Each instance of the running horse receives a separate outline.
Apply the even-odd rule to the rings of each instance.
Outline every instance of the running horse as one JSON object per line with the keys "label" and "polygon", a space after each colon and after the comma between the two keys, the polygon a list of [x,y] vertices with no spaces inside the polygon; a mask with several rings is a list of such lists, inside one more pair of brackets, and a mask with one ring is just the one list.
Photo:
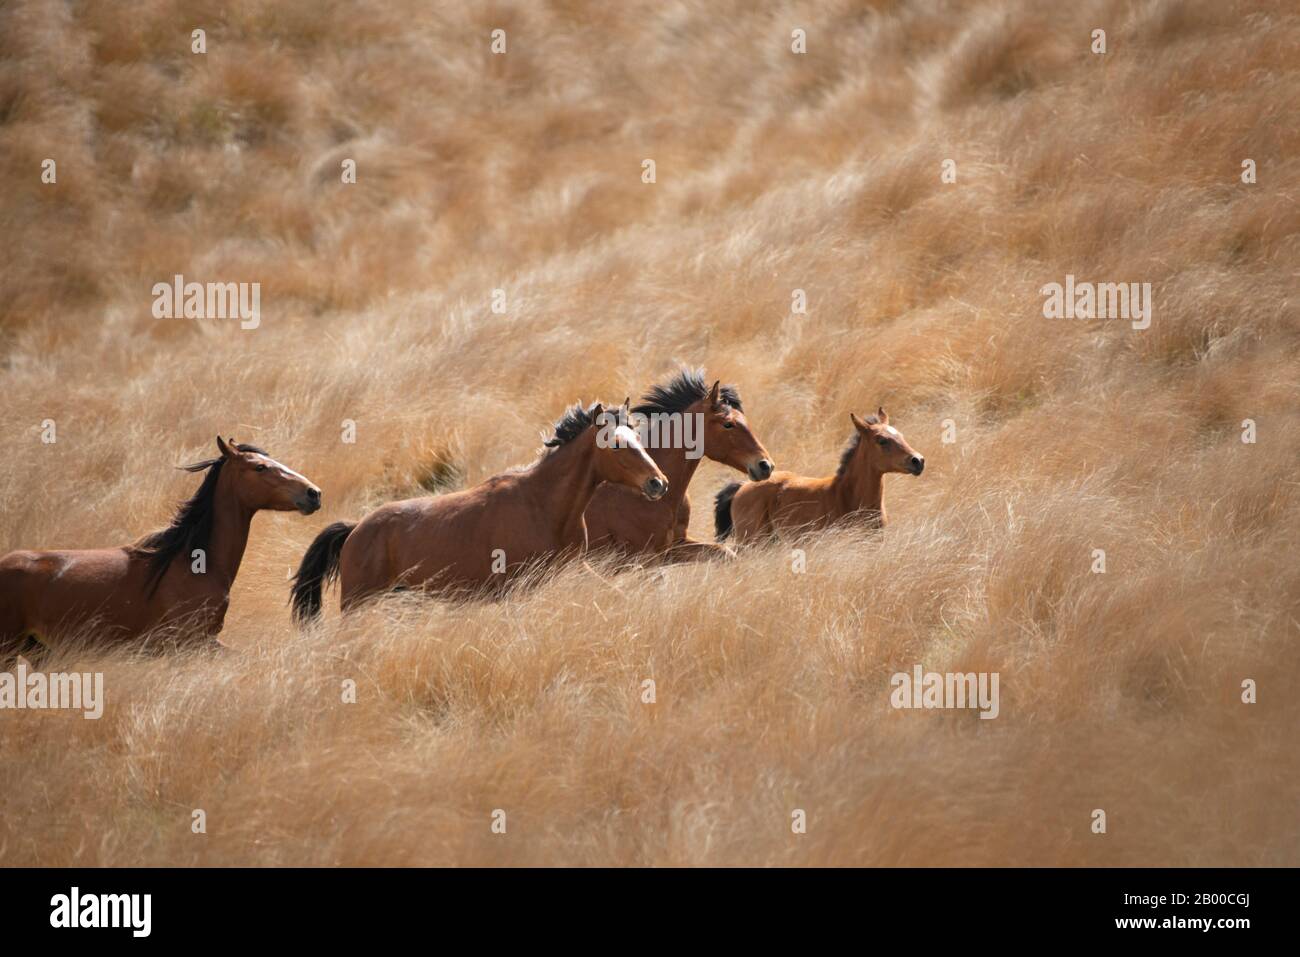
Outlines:
{"label": "running horse", "polygon": [[[607,484],[598,489],[586,511],[590,548],[609,547],[628,553],[670,553],[674,560],[712,557],[727,551],[721,546],[688,538],[690,505],[686,490],[703,456],[745,473],[757,481],[767,478],[773,471],[772,459],[749,427],[736,389],[717,380],[709,387],[703,369],[683,369],[667,383],[654,386],[631,411],[651,425],[650,434],[659,439],[646,444],[647,452],[668,478],[671,491],[657,501],[647,501],[626,488]],[[696,448],[687,448],[687,437]]]}
{"label": "running horse", "polygon": [[337,577],[341,582],[341,607],[345,612],[366,598],[394,589],[438,589],[451,598],[502,591],[528,567],[578,554],[587,548],[587,529],[583,514],[602,481],[637,489],[646,499],[660,499],[670,484],[626,422],[627,402],[618,413],[607,413],[599,402],[585,410],[580,403],[567,409],[537,462],[529,467],[500,474],[464,491],[383,504],[357,523],[336,522],[323,530],[306,550],[290,591],[294,617],[304,623],[320,615],[323,586]]}
{"label": "running horse", "polygon": [[833,476],[810,478],[779,471],[765,481],[745,484],[731,483],[717,494],[715,508],[716,537],[720,542],[733,533],[738,542],[796,534],[802,531],[825,527],[850,516],[861,519],[867,527],[880,528],[887,522],[883,502],[883,476],[891,472],[920,476],[925,461],[890,423],[883,408],[865,420],[850,412],[855,431]]}
{"label": "running horse", "polygon": [[50,643],[53,635],[83,631],[92,643],[123,644],[163,626],[174,626],[180,634],[217,644],[232,587],[245,550],[254,513],[264,510],[315,512],[321,505],[320,489],[306,478],[267,456],[264,449],[217,438],[219,457],[180,467],[191,473],[206,472],[198,491],[179,507],[170,525],[127,546],[90,550],[14,551],[0,558],[0,663]]}

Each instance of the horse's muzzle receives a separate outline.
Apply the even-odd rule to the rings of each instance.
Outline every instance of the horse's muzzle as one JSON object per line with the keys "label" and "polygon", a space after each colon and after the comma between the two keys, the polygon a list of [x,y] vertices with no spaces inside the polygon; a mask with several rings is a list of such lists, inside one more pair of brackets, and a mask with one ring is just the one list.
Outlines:
{"label": "horse's muzzle", "polygon": [[921,475],[924,469],[924,459],[919,456],[913,456],[910,463],[910,468],[911,474],[917,476]]}
{"label": "horse's muzzle", "polygon": [[311,488],[306,491],[295,499],[294,504],[302,515],[309,515],[320,509],[321,505],[321,494],[319,489]]}
{"label": "horse's muzzle", "polygon": [[750,465],[747,471],[750,478],[755,481],[761,481],[767,479],[772,473],[774,469],[773,463],[767,459],[762,459],[757,462]]}
{"label": "horse's muzzle", "polygon": [[668,488],[667,482],[656,477],[652,477],[645,482],[643,489],[643,493],[648,500],[655,501],[663,497]]}

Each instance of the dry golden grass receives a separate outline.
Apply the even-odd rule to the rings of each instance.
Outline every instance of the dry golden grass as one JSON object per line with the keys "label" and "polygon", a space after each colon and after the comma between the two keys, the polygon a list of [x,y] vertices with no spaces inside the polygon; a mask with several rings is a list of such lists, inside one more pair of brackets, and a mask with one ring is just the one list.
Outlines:
{"label": "dry golden grass", "polygon": [[[1300,327],[1296,313],[1300,178],[1300,18],[1282,2],[790,2],[479,3],[153,0],[67,4],[14,0],[0,8],[0,549],[115,545],[160,525],[196,480],[169,467],[208,453],[216,432],[259,443],[324,487],[326,508],[315,517],[259,516],[223,635],[240,653],[224,658],[64,654],[55,667],[106,671],[109,708],[100,722],[48,711],[0,713],[0,864],[1300,864],[1300,655]],[[849,433],[847,412],[883,405],[929,462],[924,477],[886,482],[892,523],[881,539],[836,532],[807,541],[807,573],[793,574],[788,547],[753,550],[731,565],[625,570],[572,566],[513,601],[462,607],[394,599],[341,622],[331,593],[325,623],[303,635],[290,628],[285,577],[321,526],[418,489],[440,461],[474,482],[531,456],[538,431],[575,397],[622,400],[680,362],[701,363],[741,387],[753,427],[784,469],[824,474]],[[892,710],[888,678],[914,666],[1001,673],[1001,716]],[[1065,277],[1153,283],[1152,326],[1044,320],[1039,286]],[[150,287],[178,272],[196,280],[261,281],[263,325],[152,319]],[[695,477],[693,532],[709,536],[711,493],[732,475],[710,464]],[[807,290],[809,315],[788,316],[793,288]],[[509,53],[488,53],[493,28],[507,29]],[[58,160],[57,185],[39,182],[42,158]],[[207,29],[208,53],[189,53],[192,28]],[[338,182],[343,158],[358,160],[358,183]],[[1095,27],[1107,29],[1108,55],[1088,51]],[[1259,682],[1258,704],[1240,703],[1243,678]],[[1108,834],[1090,833],[1092,809],[1108,811]],[[807,30],[808,54],[789,52],[793,28]],[[206,810],[208,834],[190,833],[191,809]],[[508,313],[490,312],[492,289],[508,291]],[[340,443],[342,419],[357,421],[357,444]],[[495,808],[508,811],[508,834],[490,833]],[[792,809],[807,811],[808,833],[791,834]],[[1244,158],[1258,163],[1258,184],[1240,183]],[[45,418],[57,421],[57,444],[38,441]],[[640,182],[642,159],[656,159],[657,183]],[[1090,573],[1094,548],[1106,549],[1107,574]],[[1257,444],[1239,441],[1245,418],[1258,422]],[[939,181],[945,158],[957,161],[957,184]]]}

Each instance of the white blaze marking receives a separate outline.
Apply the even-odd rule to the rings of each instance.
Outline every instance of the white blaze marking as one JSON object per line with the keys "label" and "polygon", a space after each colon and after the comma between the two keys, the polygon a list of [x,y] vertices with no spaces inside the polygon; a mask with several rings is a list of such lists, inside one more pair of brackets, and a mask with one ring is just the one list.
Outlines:
{"label": "white blaze marking", "polygon": [[285,466],[281,463],[268,457],[268,461],[274,466],[278,468],[289,477],[298,479],[310,486],[314,487],[312,482],[299,473]]}
{"label": "white blaze marking", "polygon": [[894,427],[890,426],[886,426],[886,431],[892,435],[897,436],[900,434]]}
{"label": "white blaze marking", "polygon": [[627,425],[620,425],[615,430],[616,441],[621,441],[624,447],[632,448],[638,451],[644,463],[654,466],[653,460],[644,449],[636,432]]}

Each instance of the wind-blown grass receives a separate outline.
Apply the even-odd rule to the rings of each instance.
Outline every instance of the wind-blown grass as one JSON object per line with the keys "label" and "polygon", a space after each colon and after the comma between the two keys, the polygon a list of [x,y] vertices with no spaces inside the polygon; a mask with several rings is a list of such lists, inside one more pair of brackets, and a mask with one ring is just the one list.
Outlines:
{"label": "wind-blown grass", "polygon": [[[1300,17],[1273,2],[657,3],[189,2],[12,3],[0,10],[0,549],[119,545],[162,523],[195,482],[170,466],[210,453],[216,433],[256,442],[325,489],[319,514],[258,516],[222,637],[237,653],[146,658],[67,650],[51,666],[106,672],[106,716],[0,711],[0,864],[439,864],[1294,865],[1300,862],[1300,764],[1292,738],[1300,720],[1300,327],[1296,313],[1300,170]],[[392,498],[480,480],[531,457],[544,427],[575,398],[621,402],[681,363],[701,364],[740,388],[754,430],[783,469],[828,474],[851,431],[848,414],[883,407],[928,463],[923,477],[886,480],[890,527],[878,538],[847,530],[748,552],[726,565],[621,570],[600,559],[564,568],[506,602],[453,606],[399,597],[340,621],[332,591],[323,624],[300,634],[289,623],[287,576],[318,529]],[[891,709],[889,677],[913,668],[1000,672],[1001,715]],[[152,318],[151,285],[186,279],[262,282],[262,325]],[[1153,324],[1043,319],[1040,286],[1077,279],[1152,283]],[[711,494],[733,475],[706,463],[693,481],[693,534],[711,538]],[[490,55],[489,32],[507,30],[508,54]],[[808,314],[789,315],[793,289],[807,292]],[[808,54],[789,52],[793,28],[807,31]],[[1107,30],[1108,54],[1089,52],[1094,28]],[[190,30],[202,27],[209,52],[190,53]],[[39,181],[45,157],[57,160],[57,184]],[[1258,704],[1241,703],[1243,680],[1258,682]],[[1093,809],[1107,811],[1107,834],[1091,833]],[[40,443],[42,420],[56,421],[58,442]],[[343,160],[357,160],[357,183],[340,182]],[[207,834],[191,833],[192,810],[206,811]]]}

